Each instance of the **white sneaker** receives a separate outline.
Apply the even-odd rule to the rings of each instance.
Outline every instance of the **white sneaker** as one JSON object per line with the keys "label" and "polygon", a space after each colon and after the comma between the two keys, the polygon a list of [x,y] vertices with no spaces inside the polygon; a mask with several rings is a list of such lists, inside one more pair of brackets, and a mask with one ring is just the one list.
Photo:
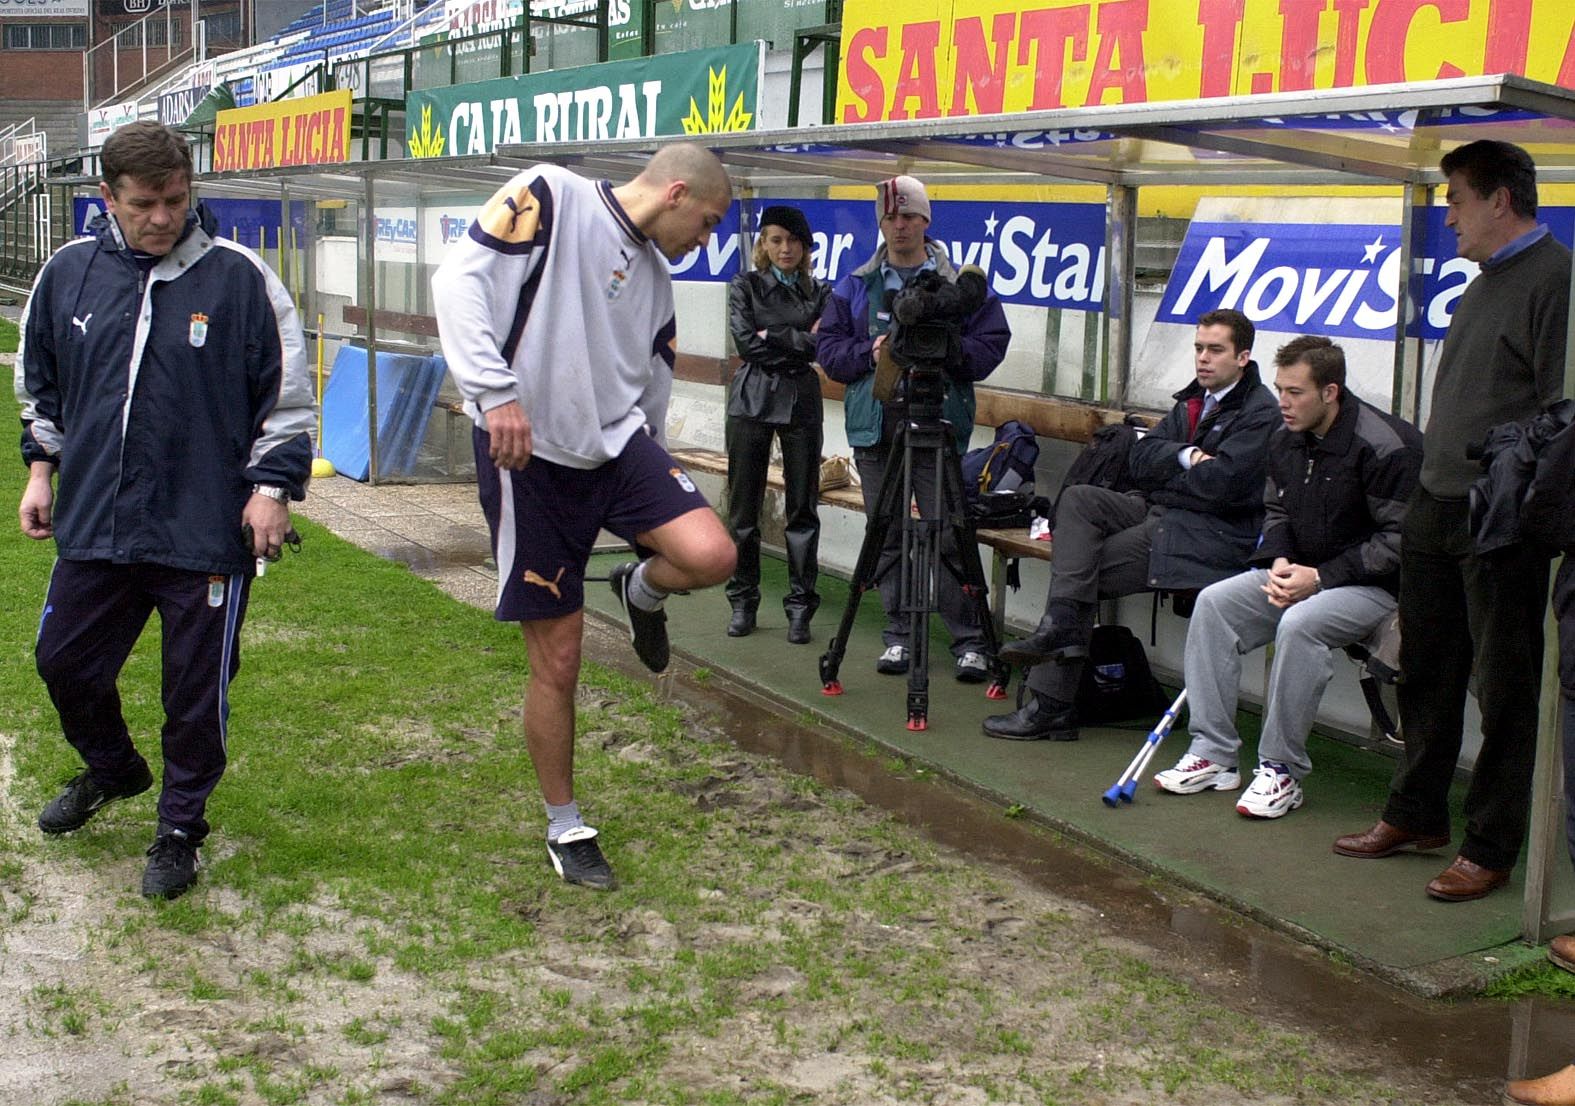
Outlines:
{"label": "white sneaker", "polygon": [[1183,757],[1172,769],[1157,774],[1153,780],[1160,790],[1183,795],[1192,794],[1209,789],[1225,791],[1240,788],[1240,777],[1237,768],[1219,764],[1189,753]]}
{"label": "white sneaker", "polygon": [[1304,797],[1299,784],[1282,765],[1272,762],[1262,762],[1255,771],[1253,780],[1238,802],[1237,812],[1245,816],[1264,819],[1279,818],[1303,805]]}
{"label": "white sneaker", "polygon": [[877,661],[876,668],[877,672],[884,674],[906,674],[910,665],[909,649],[904,645],[890,645],[880,656]]}
{"label": "white sneaker", "polygon": [[955,677],[958,681],[966,683],[981,683],[988,679],[989,671],[987,662],[983,654],[975,651],[968,651],[956,659],[955,666]]}

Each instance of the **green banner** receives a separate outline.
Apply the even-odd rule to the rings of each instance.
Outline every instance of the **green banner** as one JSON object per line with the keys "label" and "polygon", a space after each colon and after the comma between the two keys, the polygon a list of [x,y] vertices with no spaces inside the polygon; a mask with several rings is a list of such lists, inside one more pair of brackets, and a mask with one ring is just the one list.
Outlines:
{"label": "green banner", "polygon": [[618,138],[697,135],[755,129],[761,80],[762,43],[753,43],[572,68],[410,92],[407,97],[408,157],[422,158],[490,153],[499,146],[541,142],[590,141]]}

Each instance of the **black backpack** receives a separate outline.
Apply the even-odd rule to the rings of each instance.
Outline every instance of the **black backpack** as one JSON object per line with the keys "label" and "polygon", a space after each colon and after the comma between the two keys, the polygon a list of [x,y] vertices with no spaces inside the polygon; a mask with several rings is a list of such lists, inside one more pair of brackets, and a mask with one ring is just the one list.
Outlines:
{"label": "black backpack", "polygon": [[1074,460],[1069,468],[1047,517],[1053,530],[1055,522],[1055,507],[1066,488],[1076,485],[1093,485],[1121,492],[1134,490],[1135,486],[1127,473],[1127,461],[1132,445],[1137,439],[1137,429],[1130,417],[1122,423],[1104,426],[1094,432],[1089,442]]}
{"label": "black backpack", "polygon": [[1079,722],[1092,725],[1139,720],[1152,722],[1169,707],[1169,702],[1151,670],[1141,643],[1128,628],[1117,625],[1101,625],[1094,628],[1076,697],[1076,711]]}

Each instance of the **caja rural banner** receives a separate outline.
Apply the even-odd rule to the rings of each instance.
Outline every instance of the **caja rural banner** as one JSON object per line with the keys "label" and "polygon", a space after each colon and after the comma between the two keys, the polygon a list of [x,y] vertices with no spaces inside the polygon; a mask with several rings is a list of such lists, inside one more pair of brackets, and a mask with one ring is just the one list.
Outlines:
{"label": "caja rural banner", "polygon": [[837,120],[848,122],[928,118],[1332,88],[1509,72],[1575,88],[1575,4],[1568,0],[1081,0],[908,0],[846,0],[842,22],[843,63],[839,77]]}
{"label": "caja rural banner", "polygon": [[219,112],[216,117],[213,145],[213,171],[251,170],[277,167],[341,163],[348,160],[351,116],[351,91],[339,90],[328,93]]}
{"label": "caja rural banner", "polygon": [[524,143],[703,134],[749,130],[757,127],[762,43],[750,44],[585,66],[411,92],[406,101],[409,157],[420,158],[488,153],[500,146]]}

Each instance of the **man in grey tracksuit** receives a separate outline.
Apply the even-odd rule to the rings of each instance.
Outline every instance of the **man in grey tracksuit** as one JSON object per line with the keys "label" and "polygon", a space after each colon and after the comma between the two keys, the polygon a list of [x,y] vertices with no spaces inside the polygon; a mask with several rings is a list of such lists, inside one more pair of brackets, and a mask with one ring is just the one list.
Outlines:
{"label": "man in grey tracksuit", "polygon": [[1155,777],[1160,789],[1180,794],[1240,787],[1237,758],[1241,742],[1235,724],[1242,655],[1272,641],[1276,649],[1269,677],[1257,769],[1236,810],[1247,817],[1278,818],[1302,805],[1301,780],[1312,770],[1305,743],[1323,693],[1333,673],[1332,650],[1364,640],[1394,613],[1398,585],[1400,525],[1421,464],[1422,436],[1413,426],[1360,400],[1346,389],[1344,353],[1325,337],[1301,337],[1277,351],[1275,384],[1284,426],[1270,437],[1263,532],[1249,570],[1203,589],[1189,624],[1184,666],[1193,744],[1175,767]]}

